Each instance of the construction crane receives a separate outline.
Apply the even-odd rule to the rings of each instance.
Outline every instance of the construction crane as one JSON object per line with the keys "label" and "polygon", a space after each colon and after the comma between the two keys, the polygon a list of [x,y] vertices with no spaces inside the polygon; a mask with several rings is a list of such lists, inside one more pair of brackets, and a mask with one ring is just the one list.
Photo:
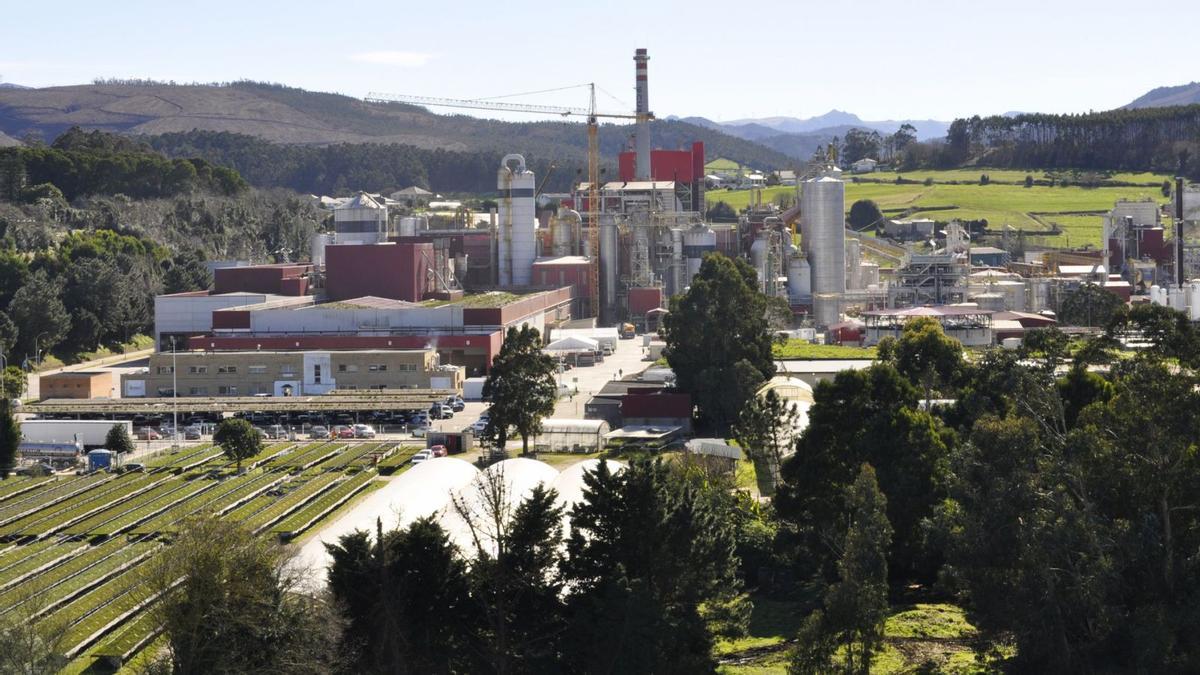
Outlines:
{"label": "construction crane", "polygon": [[402,103],[416,105],[538,114],[548,114],[566,117],[586,117],[588,140],[588,172],[589,200],[588,205],[589,227],[588,239],[590,251],[589,270],[589,311],[594,316],[599,316],[600,302],[599,281],[600,252],[598,216],[600,199],[599,190],[599,161],[598,118],[638,119],[638,115],[630,113],[602,113],[596,111],[596,87],[594,83],[588,83],[590,97],[588,108],[565,107],[501,102],[483,99],[459,99],[371,92],[366,98],[367,102],[388,103]]}

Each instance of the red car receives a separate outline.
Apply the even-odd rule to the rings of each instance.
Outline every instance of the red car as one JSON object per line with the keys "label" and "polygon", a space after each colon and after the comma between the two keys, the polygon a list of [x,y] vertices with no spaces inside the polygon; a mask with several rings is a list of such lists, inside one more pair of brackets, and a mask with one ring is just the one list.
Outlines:
{"label": "red car", "polygon": [[344,426],[334,426],[332,433],[334,438],[343,439],[351,439],[355,438],[354,432],[352,428]]}
{"label": "red car", "polygon": [[443,457],[447,456],[448,452],[446,446],[441,444],[437,444],[429,447],[428,450],[430,450],[432,457]]}
{"label": "red car", "polygon": [[162,436],[157,430],[150,428],[144,428],[136,431],[135,435],[138,440],[144,440],[148,441],[155,440],[161,440]]}

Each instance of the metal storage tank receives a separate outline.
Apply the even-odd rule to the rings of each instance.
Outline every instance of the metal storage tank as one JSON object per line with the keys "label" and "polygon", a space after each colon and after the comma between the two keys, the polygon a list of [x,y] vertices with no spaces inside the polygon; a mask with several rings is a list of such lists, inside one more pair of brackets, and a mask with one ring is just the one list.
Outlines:
{"label": "metal storage tank", "polygon": [[837,323],[841,320],[841,305],[842,294],[838,293],[814,293],[813,298],[813,317],[816,324],[820,326],[828,326]]}
{"label": "metal storage tank", "polygon": [[575,244],[577,233],[581,226],[581,216],[576,210],[563,209],[552,217],[556,219],[554,230],[552,254],[556,256],[574,255],[576,249]]}
{"label": "metal storage tank", "polygon": [[789,300],[792,304],[800,304],[801,300],[808,298],[812,295],[811,288],[811,270],[806,258],[799,251],[794,251],[789,259],[787,271],[787,284]]}
{"label": "metal storage tank", "polygon": [[864,288],[870,288],[873,286],[879,286],[880,282],[880,268],[878,264],[870,262],[865,262],[861,264],[862,270],[862,282]]}
{"label": "metal storage tank", "polygon": [[769,244],[767,240],[765,232],[760,232],[752,244],[750,250],[751,263],[756,272],[760,290],[761,290],[767,277],[767,253]]}
{"label": "metal storage tank", "polygon": [[691,280],[699,271],[704,254],[716,251],[716,233],[704,224],[698,223],[684,232],[683,237],[683,252],[687,262],[686,271],[685,285],[690,284]]}
{"label": "metal storage tank", "polygon": [[851,237],[845,240],[846,250],[846,288],[849,290],[858,290],[864,288],[861,252],[861,242],[856,238]]}
{"label": "metal storage tank", "polygon": [[843,294],[846,289],[845,279],[846,257],[845,253],[844,184],[839,178],[840,172],[835,168],[826,169],[825,175],[803,182],[801,208],[804,235],[802,241],[812,272],[812,290],[814,294]]}
{"label": "metal storage tank", "polygon": [[619,251],[618,227],[615,220],[610,216],[602,215],[599,225],[600,266],[602,285],[602,306],[611,312],[615,308],[616,302],[618,261]]}
{"label": "metal storage tank", "polygon": [[310,260],[314,265],[321,266],[325,265],[325,248],[333,243],[333,236],[325,233],[313,234],[310,240]]}
{"label": "metal storage tank", "polygon": [[400,219],[399,226],[399,236],[406,237],[412,237],[417,236],[420,231],[427,229],[427,221],[425,217],[421,216],[405,216]]}
{"label": "metal storage tank", "polygon": [[1189,318],[1192,322],[1200,321],[1200,280],[1193,280],[1189,286],[1189,306],[1188,310]]}
{"label": "metal storage tank", "polygon": [[498,173],[497,185],[499,193],[498,208],[499,231],[498,235],[499,285],[503,287],[516,286],[527,286],[531,283],[532,265],[536,258],[536,248],[535,177],[533,171],[527,170],[523,156],[519,154],[509,154],[504,157]]}
{"label": "metal storage tank", "polygon": [[388,241],[388,218],[387,207],[365,193],[361,192],[334,211],[334,220],[335,242],[339,244],[372,244]]}

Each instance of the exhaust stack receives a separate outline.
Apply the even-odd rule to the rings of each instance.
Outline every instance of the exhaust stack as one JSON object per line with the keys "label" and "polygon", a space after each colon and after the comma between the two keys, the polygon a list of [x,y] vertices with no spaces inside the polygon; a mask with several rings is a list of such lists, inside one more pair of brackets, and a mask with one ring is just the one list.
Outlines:
{"label": "exhaust stack", "polygon": [[647,65],[649,59],[646,48],[638,48],[635,53],[636,92],[635,165],[635,179],[639,181],[648,181],[652,180],[650,161],[651,153],[650,149],[649,122],[653,116],[649,109],[648,98]]}

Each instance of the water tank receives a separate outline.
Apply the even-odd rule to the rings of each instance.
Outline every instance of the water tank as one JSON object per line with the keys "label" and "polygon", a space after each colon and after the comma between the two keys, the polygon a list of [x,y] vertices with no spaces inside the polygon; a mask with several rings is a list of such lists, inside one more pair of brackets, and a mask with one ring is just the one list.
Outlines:
{"label": "water tank", "polygon": [[1193,280],[1189,286],[1189,291],[1190,301],[1188,310],[1189,318],[1192,322],[1200,321],[1200,280]]}
{"label": "water tank", "polygon": [[703,224],[697,224],[684,232],[683,239],[683,253],[686,260],[686,272],[685,285],[690,284],[691,280],[699,270],[701,265],[704,254],[716,251],[716,234],[712,229]]}
{"label": "water tank", "polygon": [[764,232],[760,232],[759,236],[755,239],[751,246],[750,253],[751,263],[757,273],[760,290],[767,275],[767,255],[769,243]]}
{"label": "water tank", "polygon": [[838,293],[813,293],[813,316],[815,323],[819,326],[828,326],[840,322],[841,318],[841,305],[842,294]]}
{"label": "water tank", "polygon": [[333,236],[329,234],[320,233],[312,235],[310,239],[310,260],[314,265],[321,266],[325,265],[325,248],[333,243]]}
{"label": "water tank", "polygon": [[836,169],[828,169],[823,176],[806,181],[802,184],[801,213],[804,234],[802,240],[812,272],[812,290],[814,294],[842,294],[846,291],[845,276],[846,261],[845,248],[845,197],[845,188]]}
{"label": "water tank", "polygon": [[1165,304],[1165,300],[1161,297],[1160,293],[1162,289],[1156,284],[1150,286],[1150,299],[1151,303],[1160,305]]}
{"label": "water tank", "polygon": [[335,242],[339,244],[373,244],[387,241],[388,231],[388,216],[387,207],[365,193],[361,192],[344,204],[334,210],[334,220]]}
{"label": "water tank", "polygon": [[527,170],[523,156],[515,153],[504,157],[497,175],[499,239],[498,243],[499,285],[503,287],[528,286],[531,282],[532,265],[536,258],[535,177],[533,171]]}
{"label": "water tank", "polygon": [[972,301],[976,303],[979,309],[998,312],[1007,310],[1006,303],[1006,297],[1004,293],[998,292],[988,292],[973,296]]}
{"label": "water tank", "polygon": [[851,238],[845,239],[846,253],[846,288],[850,290],[858,290],[864,288],[863,274],[861,254],[861,242],[856,238]]}
{"label": "water tank", "polygon": [[789,258],[787,273],[787,285],[790,302],[794,304],[800,304],[801,300],[811,297],[811,270],[806,258],[801,254],[797,253]]}
{"label": "water tank", "polygon": [[420,231],[427,229],[427,219],[423,216],[403,216],[399,222],[399,236],[404,237],[416,237]]}

